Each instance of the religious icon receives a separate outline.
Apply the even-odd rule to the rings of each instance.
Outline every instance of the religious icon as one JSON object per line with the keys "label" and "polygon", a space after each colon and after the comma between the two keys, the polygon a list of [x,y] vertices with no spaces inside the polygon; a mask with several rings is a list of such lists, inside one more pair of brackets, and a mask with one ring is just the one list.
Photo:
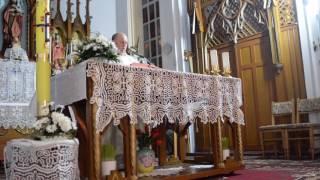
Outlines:
{"label": "religious icon", "polygon": [[4,40],[3,38],[2,54],[4,53],[7,48],[11,47],[12,42],[14,38],[20,39],[22,30],[23,17],[23,13],[22,9],[18,6],[18,4],[17,0],[10,0],[10,1],[7,7],[5,8],[3,16],[3,34]]}
{"label": "religious icon", "polygon": [[65,59],[65,48],[63,43],[62,38],[57,29],[56,28],[53,32],[52,50],[52,63],[54,74],[57,74],[65,70],[68,63]]}

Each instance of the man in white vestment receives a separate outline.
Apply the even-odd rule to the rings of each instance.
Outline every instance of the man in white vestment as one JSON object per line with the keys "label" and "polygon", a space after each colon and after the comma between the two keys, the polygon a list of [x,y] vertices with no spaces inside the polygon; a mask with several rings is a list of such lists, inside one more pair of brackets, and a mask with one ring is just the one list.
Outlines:
{"label": "man in white vestment", "polygon": [[118,49],[119,58],[118,56],[118,58],[120,62],[119,63],[123,65],[130,65],[135,63],[139,63],[139,61],[135,58],[127,53],[128,42],[127,37],[124,33],[120,32],[118,33],[117,33],[112,36],[112,40],[115,44]]}

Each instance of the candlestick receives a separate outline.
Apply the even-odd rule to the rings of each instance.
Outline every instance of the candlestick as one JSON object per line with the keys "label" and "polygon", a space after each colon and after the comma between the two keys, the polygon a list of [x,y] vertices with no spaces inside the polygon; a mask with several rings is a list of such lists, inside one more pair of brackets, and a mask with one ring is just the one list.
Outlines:
{"label": "candlestick", "polygon": [[211,64],[212,68],[211,73],[214,75],[219,75],[220,70],[219,68],[219,64],[217,50],[213,49],[211,49],[210,52]]}
{"label": "candlestick", "polygon": [[223,67],[223,74],[224,76],[228,76],[228,78],[231,74],[230,63],[229,56],[229,52],[224,52],[222,53]]}
{"label": "candlestick", "polygon": [[229,68],[230,69],[229,54],[229,52],[224,52],[222,53],[223,67],[224,69],[228,69]]}
{"label": "candlestick", "polygon": [[217,50],[213,49],[210,50],[211,65],[214,67],[214,66],[218,66],[219,67],[218,57]]}
{"label": "candlestick", "polygon": [[208,52],[207,45],[205,45],[204,50],[204,57],[205,65],[204,69],[205,67],[205,72],[207,72],[209,74],[208,72],[210,72],[209,69],[210,69],[209,66]]}

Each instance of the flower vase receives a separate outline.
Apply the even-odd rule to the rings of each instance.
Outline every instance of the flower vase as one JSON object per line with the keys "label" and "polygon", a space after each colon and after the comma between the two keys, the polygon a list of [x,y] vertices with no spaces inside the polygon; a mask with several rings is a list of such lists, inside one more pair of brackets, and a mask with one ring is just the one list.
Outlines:
{"label": "flower vase", "polygon": [[137,164],[138,172],[141,173],[149,173],[153,171],[154,170],[155,158],[155,154],[153,150],[148,147],[143,147],[145,148],[140,149],[137,154]]}

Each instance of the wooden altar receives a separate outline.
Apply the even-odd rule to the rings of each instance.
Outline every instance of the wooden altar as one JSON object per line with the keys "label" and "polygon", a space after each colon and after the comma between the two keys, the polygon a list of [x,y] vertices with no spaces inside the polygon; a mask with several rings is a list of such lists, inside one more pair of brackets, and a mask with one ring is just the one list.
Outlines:
{"label": "wooden altar", "polygon": [[[75,113],[79,128],[78,135],[80,142],[80,149],[79,153],[80,161],[80,172],[82,177],[89,177],[89,179],[101,179],[101,158],[100,154],[101,144],[101,134],[106,131],[112,119],[118,126],[123,133],[124,153],[125,177],[129,179],[137,179],[136,156],[136,126],[137,120],[135,115],[141,115],[142,113],[132,106],[122,113],[123,105],[118,110],[114,100],[120,97],[125,99],[125,96],[131,99],[136,99],[141,97],[141,99],[130,103],[142,102],[139,100],[144,99],[148,100],[148,94],[151,91],[156,94],[155,89],[161,87],[167,83],[166,87],[177,87],[172,89],[182,89],[187,87],[188,92],[200,87],[203,82],[208,81],[206,88],[212,93],[218,90],[215,94],[220,94],[222,98],[215,96],[211,96],[210,93],[198,94],[193,97],[185,96],[188,101],[186,105],[194,104],[191,108],[199,106],[198,111],[192,111],[187,115],[183,114],[181,108],[174,109],[178,106],[178,104],[167,109],[169,122],[179,116],[184,117],[179,120],[180,127],[178,133],[179,145],[182,145],[182,140],[189,125],[194,122],[200,120],[204,123],[209,123],[214,130],[212,136],[213,155],[212,156],[213,168],[188,172],[186,171],[172,177],[174,179],[181,179],[187,177],[192,179],[230,173],[244,167],[243,160],[243,152],[241,136],[241,124],[243,124],[243,117],[240,109],[241,103],[241,81],[236,78],[229,78],[218,76],[213,76],[175,72],[159,69],[144,69],[118,65],[114,65],[93,61],[81,65],[65,72],[56,77],[52,80],[52,84],[56,87],[53,94],[62,93],[55,97],[61,100],[52,99],[57,103],[66,105],[71,103]],[[223,161],[222,156],[222,144],[221,139],[222,123],[221,114],[226,121],[228,119],[231,123],[234,142],[234,155],[233,159]],[[148,119],[150,113],[154,115],[162,111],[153,112],[153,106],[147,106],[151,109],[145,109],[146,112],[143,120],[145,124],[162,125],[162,119]],[[85,97],[88,100],[83,100],[83,93],[78,93],[76,100],[62,94],[65,92],[68,93],[63,86],[71,86],[66,89],[84,89]],[[166,160],[165,145],[162,145],[159,160],[160,165],[164,164]],[[80,87],[69,82],[76,80],[70,77],[75,75],[80,79],[84,78],[85,84],[81,83]],[[178,155],[183,162],[187,150],[180,146]],[[118,94],[121,88],[126,92],[120,96],[111,99],[110,94]],[[201,102],[207,97],[211,97],[204,104],[200,105],[196,104],[194,100]],[[137,96],[135,94],[138,90],[131,89],[134,87],[148,93],[142,93]],[[211,103],[217,103],[220,109],[212,109]],[[218,83],[216,87],[211,87],[210,81]],[[168,78],[157,81],[151,78]],[[79,76],[71,71],[76,71],[81,72]],[[156,102],[150,98],[148,102]],[[175,83],[177,79],[182,82]],[[226,111],[222,106],[228,107]],[[162,108],[158,103],[157,108]],[[153,87],[150,90],[147,86]],[[58,81],[64,81],[62,84]],[[64,101],[62,104],[58,101]],[[140,88],[146,86],[146,88]]]}

